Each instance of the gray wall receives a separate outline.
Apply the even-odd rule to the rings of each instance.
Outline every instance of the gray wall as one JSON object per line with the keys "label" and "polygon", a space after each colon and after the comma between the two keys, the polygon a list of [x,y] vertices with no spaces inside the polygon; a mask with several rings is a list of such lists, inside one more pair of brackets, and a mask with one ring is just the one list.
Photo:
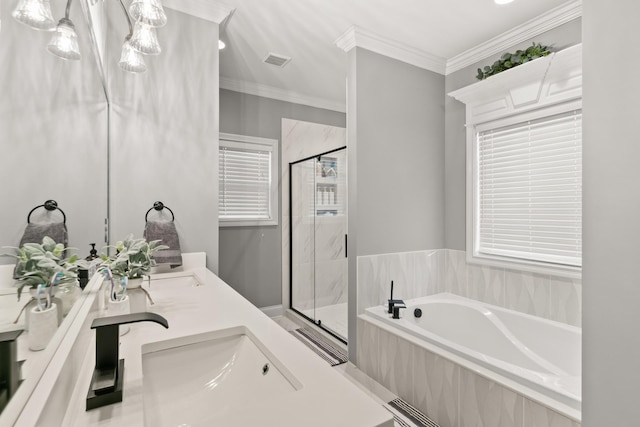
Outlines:
{"label": "gray wall", "polygon": [[[460,250],[466,250],[465,230],[466,226],[466,147],[465,111],[464,104],[446,95],[445,100],[445,221],[445,248]],[[551,45],[556,51],[577,44],[581,42],[581,19],[577,19],[556,28],[510,48],[510,52],[528,47],[533,42]],[[446,76],[445,83],[445,89],[447,93],[479,81],[475,77],[477,73],[477,69],[493,63],[500,55],[495,55],[491,57],[457,71]]]}
{"label": "gray wall", "polygon": [[640,382],[640,336],[638,326],[640,322],[640,270],[637,265],[640,258],[640,181],[638,129],[640,82],[637,71],[640,59],[631,53],[638,50],[637,18],[640,14],[640,4],[635,0],[617,1],[615,5],[597,0],[584,0],[583,7],[583,282],[583,427],[618,426],[638,426],[638,386]]}
{"label": "gray wall", "polygon": [[168,9],[164,10],[171,24],[158,30],[158,37],[163,49],[162,54],[155,57],[145,56],[148,68],[147,73],[136,75],[122,72],[117,66],[124,35],[128,32],[118,2],[105,2],[108,12],[107,53],[108,84],[111,101],[109,129],[110,141],[110,199],[111,241],[121,240],[130,233],[141,238],[144,227],[144,216],[155,200],[160,200],[173,210],[183,252],[206,251],[208,268],[217,273],[218,269],[218,52],[215,42],[202,44],[202,40],[217,40],[218,24]]}
{"label": "gray wall", "polygon": [[[357,47],[348,52],[348,171],[349,289],[349,337],[356,337],[356,260],[358,256],[444,247],[444,239],[444,106],[444,76]],[[351,361],[355,360],[356,340],[351,339],[349,349]]]}
{"label": "gray wall", "polygon": [[[282,273],[281,268],[282,212],[277,226],[251,227],[220,227],[219,241],[220,261],[219,274],[221,278],[256,306],[264,307],[282,304]],[[286,118],[336,126],[345,127],[346,118],[344,113],[321,109],[220,89],[220,132],[275,139],[279,141],[281,152],[281,119]],[[281,206],[281,191],[279,191],[279,206]],[[289,165],[280,165],[281,168]]]}
{"label": "gray wall", "polygon": [[[66,61],[49,54],[45,48],[53,33],[33,30],[10,17],[17,2],[1,1],[0,15],[3,19],[0,39],[0,165],[0,246],[18,246],[30,210],[48,199],[55,199],[66,213],[70,244],[83,257],[89,254],[89,243],[94,242],[100,247],[104,242],[104,220],[107,214],[106,187],[107,175],[107,105],[95,62],[86,25],[76,25],[82,57],[81,61]],[[62,221],[60,213],[44,215],[45,209],[38,209],[31,218],[33,222]],[[84,19],[79,2],[73,2],[70,18],[81,24]],[[64,4],[51,4],[55,16],[64,15]],[[12,258],[0,257],[0,263],[14,263]]]}

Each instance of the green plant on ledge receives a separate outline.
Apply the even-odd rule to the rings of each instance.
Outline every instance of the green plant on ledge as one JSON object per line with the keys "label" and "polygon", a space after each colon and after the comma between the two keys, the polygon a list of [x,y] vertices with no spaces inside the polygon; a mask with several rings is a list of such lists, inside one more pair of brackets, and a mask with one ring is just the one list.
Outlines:
{"label": "green plant on ledge", "polygon": [[536,59],[549,55],[551,51],[549,46],[544,46],[539,43],[534,43],[525,50],[518,50],[514,53],[506,53],[502,55],[500,59],[496,61],[490,66],[486,66],[482,69],[478,68],[478,73],[476,77],[478,80],[482,80],[506,70]]}
{"label": "green plant on ledge", "polygon": [[130,234],[124,241],[118,241],[115,245],[110,247],[116,250],[115,254],[109,257],[103,254],[100,256],[103,261],[101,267],[108,267],[113,275],[127,277],[130,279],[141,278],[149,275],[152,266],[155,266],[155,262],[152,256],[156,251],[169,248],[167,245],[159,245],[160,240],[156,240],[148,242],[143,238],[135,239]]}

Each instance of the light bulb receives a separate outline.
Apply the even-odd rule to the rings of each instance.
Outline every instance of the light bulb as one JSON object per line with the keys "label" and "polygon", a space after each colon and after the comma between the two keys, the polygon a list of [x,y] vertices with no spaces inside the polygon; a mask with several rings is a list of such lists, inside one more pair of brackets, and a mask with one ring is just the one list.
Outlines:
{"label": "light bulb", "polygon": [[59,22],[55,32],[46,49],[51,53],[63,59],[79,60],[81,56],[79,48],[77,35],[72,21],[66,18],[62,18]]}
{"label": "light bulb", "polygon": [[119,67],[125,71],[133,73],[144,73],[147,69],[146,65],[144,61],[143,55],[132,47],[128,37],[123,44]]}
{"label": "light bulb", "polygon": [[226,46],[225,42],[221,40],[219,40],[218,43],[218,49],[221,50],[225,48]]}
{"label": "light bulb", "polygon": [[495,3],[499,5],[502,5],[507,4],[513,2],[513,0],[494,0]]}
{"label": "light bulb", "polygon": [[138,21],[135,25],[132,37],[131,38],[130,43],[133,48],[142,53],[148,55],[157,55],[161,53],[161,48],[158,41],[155,28]]}
{"label": "light bulb", "polygon": [[167,21],[167,18],[160,0],[134,0],[131,5],[129,10],[131,16],[135,21],[139,21],[153,27],[161,27],[165,25]]}
{"label": "light bulb", "polygon": [[56,28],[56,23],[52,14],[49,0],[20,0],[12,15],[16,20],[34,29],[39,30],[50,31]]}

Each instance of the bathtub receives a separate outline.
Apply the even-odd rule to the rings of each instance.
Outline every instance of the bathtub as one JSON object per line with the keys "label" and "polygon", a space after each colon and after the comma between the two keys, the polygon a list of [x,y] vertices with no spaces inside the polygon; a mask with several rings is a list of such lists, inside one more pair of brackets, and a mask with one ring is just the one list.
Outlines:
{"label": "bathtub", "polygon": [[[580,419],[581,397],[581,330],[582,329],[446,293],[406,301],[407,308],[402,310],[400,319],[392,319],[385,306],[377,306],[366,309],[363,319],[372,321],[379,326],[444,357],[546,406],[574,419]],[[416,309],[423,311],[421,317],[413,316]]]}

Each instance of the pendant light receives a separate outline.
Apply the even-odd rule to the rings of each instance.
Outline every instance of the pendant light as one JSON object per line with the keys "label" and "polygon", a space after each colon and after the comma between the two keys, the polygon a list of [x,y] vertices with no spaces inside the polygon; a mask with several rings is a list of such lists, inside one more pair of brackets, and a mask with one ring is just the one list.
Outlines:
{"label": "pendant light", "polygon": [[131,21],[123,2],[119,0],[127,20],[129,28],[129,34],[127,35],[123,44],[119,65],[122,70],[134,73],[141,73],[145,72],[147,68],[142,54],[131,46],[131,40],[133,31]]}
{"label": "pendant light", "polygon": [[130,13],[132,18],[136,21],[142,22],[152,27],[161,27],[165,25],[167,21],[167,18],[160,0],[134,0],[130,7]]}
{"label": "pendant light", "polygon": [[52,31],[55,27],[55,21],[52,14],[49,0],[20,0],[12,15],[17,21],[30,27],[37,30]]}
{"label": "pendant light", "polygon": [[78,60],[81,58],[79,47],[77,34],[74,26],[72,22],[69,18],[70,5],[72,0],[68,0],[65,15],[58,23],[56,30],[47,47],[47,50],[51,53],[63,59]]}
{"label": "pendant light", "polygon": [[134,28],[130,42],[132,47],[143,54],[150,55],[157,55],[161,53],[161,48],[158,41],[155,28],[140,21],[137,21]]}
{"label": "pendant light", "polygon": [[[167,19],[160,0],[133,0],[128,12],[123,0],[119,0],[121,6],[127,20],[129,32],[124,41],[118,66],[123,70],[134,73],[145,72],[147,68],[143,55],[157,55],[161,53],[161,49],[155,28],[165,26]],[[11,14],[15,19],[25,25],[38,30],[55,31],[47,46],[49,52],[65,60],[81,60],[78,37],[75,27],[69,16],[72,0],[67,0],[65,16],[57,22],[57,26],[52,14],[50,0],[17,0],[17,5]],[[99,0],[87,0],[90,6],[95,6]],[[132,23],[132,17],[135,21],[135,27]]]}

